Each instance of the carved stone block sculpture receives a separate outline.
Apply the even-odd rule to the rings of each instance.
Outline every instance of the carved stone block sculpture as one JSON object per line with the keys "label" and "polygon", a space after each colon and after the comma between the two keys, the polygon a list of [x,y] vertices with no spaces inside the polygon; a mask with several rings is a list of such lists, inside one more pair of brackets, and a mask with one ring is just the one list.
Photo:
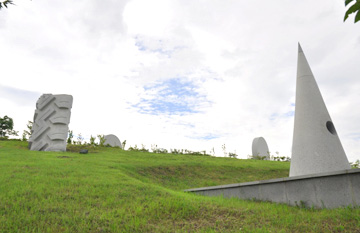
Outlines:
{"label": "carved stone block sculpture", "polygon": [[32,134],[29,140],[29,149],[37,151],[66,151],[67,140],[68,130],[68,124],[70,123],[71,107],[72,109],[73,97],[70,95],[61,95],[43,94],[38,100],[36,104],[36,108],[33,123]]}

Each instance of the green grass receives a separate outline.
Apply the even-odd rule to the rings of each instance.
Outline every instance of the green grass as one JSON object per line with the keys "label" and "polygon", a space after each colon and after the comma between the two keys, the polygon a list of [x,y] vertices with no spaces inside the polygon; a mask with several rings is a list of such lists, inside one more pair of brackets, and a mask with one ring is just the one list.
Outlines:
{"label": "green grass", "polygon": [[89,154],[28,151],[26,142],[0,141],[0,232],[360,232],[360,208],[342,208],[327,210],[304,209],[280,204],[200,196],[182,191],[183,189],[284,177],[288,175],[289,163],[281,162],[219,158],[204,156],[161,154],[127,151],[114,148],[98,148],[91,150]]}

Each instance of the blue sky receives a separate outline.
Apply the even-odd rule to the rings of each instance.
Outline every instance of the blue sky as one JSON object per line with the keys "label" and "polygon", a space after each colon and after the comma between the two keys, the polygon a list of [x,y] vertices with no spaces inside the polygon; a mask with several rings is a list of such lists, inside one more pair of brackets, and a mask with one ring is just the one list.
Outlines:
{"label": "blue sky", "polygon": [[146,42],[145,38],[139,37],[141,36],[136,36],[135,39],[136,40],[135,45],[141,51],[148,51],[152,53],[159,53],[159,54],[167,56],[169,58],[171,58],[172,54],[179,50],[184,48],[182,46],[170,47],[167,45],[166,41],[164,41],[161,39],[157,39],[151,38],[150,41],[147,37],[148,40]]}
{"label": "blue sky", "polygon": [[205,98],[207,97],[202,95],[198,91],[198,87],[192,82],[182,78],[173,78],[165,81],[144,87],[144,92],[146,95],[146,97],[140,99],[139,103],[132,105],[132,107],[137,108],[139,112],[144,114],[159,115],[165,114],[166,115],[183,115],[190,114],[199,113],[200,109],[199,106],[205,104],[210,105],[210,102]]}
{"label": "blue sky", "polygon": [[264,137],[272,153],[278,152],[282,156],[291,156],[297,55],[297,43],[300,42],[311,67],[345,150],[350,160],[360,159],[360,120],[360,86],[358,58],[360,53],[360,24],[352,24],[353,16],[346,23],[342,22],[345,11],[343,0],[298,1],[225,1],[215,0],[207,3],[205,8],[203,1],[177,0],[135,0],[113,1],[79,0],[71,4],[58,0],[50,1],[38,0],[34,1],[19,1],[0,12],[0,115],[13,117],[16,130],[22,132],[33,117],[37,98],[43,93],[72,94],[74,99],[69,128],[77,134],[81,133],[85,138],[99,134],[114,134],[131,146],[144,144],[148,149],[153,143],[167,149],[178,148],[210,151],[213,147],[217,156],[222,156],[221,146],[225,143],[228,152],[237,152],[242,159],[251,153],[252,140],[257,137]]}

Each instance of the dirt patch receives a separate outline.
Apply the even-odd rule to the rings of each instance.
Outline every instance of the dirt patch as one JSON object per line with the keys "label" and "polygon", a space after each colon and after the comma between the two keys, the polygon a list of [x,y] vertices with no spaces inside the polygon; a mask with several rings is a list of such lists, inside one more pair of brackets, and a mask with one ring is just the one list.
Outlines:
{"label": "dirt patch", "polygon": [[65,156],[57,156],[57,158],[71,158],[73,157]]}

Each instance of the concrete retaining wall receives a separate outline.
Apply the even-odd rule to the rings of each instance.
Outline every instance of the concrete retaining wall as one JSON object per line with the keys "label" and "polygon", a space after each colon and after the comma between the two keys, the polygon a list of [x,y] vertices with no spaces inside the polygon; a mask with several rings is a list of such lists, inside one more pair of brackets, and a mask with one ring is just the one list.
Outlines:
{"label": "concrete retaining wall", "polygon": [[335,172],[316,174],[303,176],[299,176],[252,182],[224,185],[191,189],[183,190],[186,192],[192,192],[208,196],[218,196],[222,195],[227,198],[234,197],[244,199],[268,201],[293,205],[305,205],[306,207],[327,208],[334,208],[346,206],[360,206],[360,169],[352,169]]}

